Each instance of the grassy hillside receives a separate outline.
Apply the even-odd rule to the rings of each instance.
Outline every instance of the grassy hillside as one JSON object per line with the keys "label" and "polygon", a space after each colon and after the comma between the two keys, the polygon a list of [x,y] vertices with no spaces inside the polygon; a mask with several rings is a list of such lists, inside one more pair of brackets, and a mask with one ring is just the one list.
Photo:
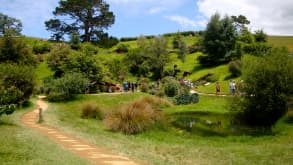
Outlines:
{"label": "grassy hillside", "polygon": [[[197,60],[197,57],[201,55],[201,53],[195,53],[187,55],[186,60],[184,63],[178,59],[175,53],[171,53],[171,61],[166,67],[166,69],[172,69],[176,64],[181,71],[178,75],[178,77],[182,77],[182,76],[185,71],[193,73],[186,78],[189,80],[194,81],[209,73],[213,73],[222,86],[222,93],[228,93],[228,81],[230,81],[225,79],[231,74],[228,71],[228,65],[221,65],[216,67],[206,68],[202,67]],[[131,49],[137,47],[136,41],[124,41],[119,43],[115,46],[109,49],[99,48],[99,52],[96,57],[98,62],[105,63],[114,59],[118,59],[122,61],[124,54],[119,54],[115,52],[119,44],[127,45]],[[287,36],[269,36],[269,43],[276,46],[284,46],[288,47],[293,52],[293,37]],[[41,63],[38,68],[37,72],[37,76],[40,84],[40,82],[43,78],[53,74],[47,67],[45,63]],[[204,86],[198,86],[197,90],[202,92],[215,93],[215,83],[211,83],[210,85]],[[195,36],[183,36],[182,39],[188,44],[186,45],[191,45],[197,42],[199,38]],[[172,46],[173,36],[169,36],[167,37],[170,50],[174,52]],[[32,44],[41,40],[39,39],[28,38],[28,43]],[[138,79],[130,75],[125,79],[133,80]]]}
{"label": "grassy hillside", "polygon": [[275,46],[283,46],[288,47],[291,52],[293,52],[293,36],[269,36],[268,41],[270,43],[274,45]]}

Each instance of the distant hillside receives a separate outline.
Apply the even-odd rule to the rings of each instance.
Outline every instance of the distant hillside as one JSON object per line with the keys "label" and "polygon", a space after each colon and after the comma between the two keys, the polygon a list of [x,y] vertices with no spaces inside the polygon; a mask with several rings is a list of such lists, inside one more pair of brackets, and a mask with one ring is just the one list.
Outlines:
{"label": "distant hillside", "polygon": [[270,43],[274,45],[275,46],[284,46],[288,47],[291,52],[293,52],[293,36],[269,36],[268,41]]}

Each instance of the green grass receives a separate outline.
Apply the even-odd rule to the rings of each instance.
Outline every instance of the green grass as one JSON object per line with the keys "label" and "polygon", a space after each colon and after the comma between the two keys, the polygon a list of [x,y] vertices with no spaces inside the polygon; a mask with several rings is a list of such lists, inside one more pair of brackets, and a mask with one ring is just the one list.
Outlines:
{"label": "green grass", "polygon": [[0,117],[0,159],[1,165],[21,165],[19,164],[34,165],[71,165],[90,164],[90,163],[77,157],[68,151],[64,149],[50,140],[46,137],[30,129],[25,127],[19,123],[20,116],[25,112],[34,108],[30,107],[24,110],[20,110],[9,116],[4,115]]}
{"label": "green grass", "polygon": [[40,85],[42,84],[42,82],[45,78],[53,75],[53,70],[52,72],[45,61],[43,62],[41,62],[37,67],[35,72],[36,74],[37,80],[37,84]]}
{"label": "green grass", "polygon": [[[122,104],[134,99],[145,96],[145,94],[139,93],[134,94],[112,95],[81,96],[76,100],[71,102],[50,104],[49,109],[45,114],[45,121],[46,123],[60,128],[65,131],[87,140],[98,145],[107,147],[117,153],[121,153],[135,160],[141,160],[149,164],[161,165],[184,164],[188,165],[199,164],[293,164],[293,125],[285,120],[280,121],[274,129],[275,135],[263,135],[257,136],[245,135],[235,136],[230,134],[227,126],[229,123],[227,111],[227,102],[230,97],[200,96],[200,102],[196,104],[175,106],[164,109],[166,116],[166,121],[161,125],[150,131],[137,135],[128,136],[118,133],[110,132],[104,128],[102,121],[91,119],[84,119],[80,118],[80,105],[85,101],[94,101],[110,110],[114,110]],[[189,129],[184,122],[187,117],[201,121],[196,123],[194,128]],[[202,123],[209,120],[215,123],[219,120],[222,120],[223,128],[219,128],[215,125],[208,126]]]}

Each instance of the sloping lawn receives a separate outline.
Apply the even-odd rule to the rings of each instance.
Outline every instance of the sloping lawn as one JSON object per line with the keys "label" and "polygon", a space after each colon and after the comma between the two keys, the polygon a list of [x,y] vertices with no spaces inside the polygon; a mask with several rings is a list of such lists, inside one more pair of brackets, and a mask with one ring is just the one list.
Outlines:
{"label": "sloping lawn", "polygon": [[[227,108],[227,103],[231,97],[200,96],[200,102],[196,104],[175,106],[163,109],[165,113],[165,119],[153,129],[144,133],[136,135],[126,135],[109,131],[103,126],[103,122],[95,119],[84,119],[80,118],[81,111],[80,108],[82,103],[88,101],[93,101],[109,110],[115,110],[124,103],[147,95],[142,93],[111,95],[94,95],[80,96],[74,101],[63,103],[51,103],[48,110],[45,114],[45,123],[59,128],[95,144],[109,148],[117,153],[121,153],[135,160],[141,160],[147,164],[166,165],[173,165],[184,164],[188,165],[199,164],[253,164],[257,165],[262,164],[293,164],[293,127],[292,123],[288,122],[289,116],[280,121],[274,129],[274,134],[264,135],[259,134],[255,135],[233,135],[234,128],[229,126],[229,116]],[[189,124],[192,119],[195,123],[192,128]],[[219,128],[217,122],[221,120],[221,127]]]}

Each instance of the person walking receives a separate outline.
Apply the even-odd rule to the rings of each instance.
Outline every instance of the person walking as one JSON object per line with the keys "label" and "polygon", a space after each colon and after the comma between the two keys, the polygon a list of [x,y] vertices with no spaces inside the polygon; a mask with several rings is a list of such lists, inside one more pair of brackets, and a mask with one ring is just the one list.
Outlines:
{"label": "person walking", "polygon": [[217,80],[216,85],[216,95],[219,95],[220,93],[220,87],[221,89],[220,84]]}

